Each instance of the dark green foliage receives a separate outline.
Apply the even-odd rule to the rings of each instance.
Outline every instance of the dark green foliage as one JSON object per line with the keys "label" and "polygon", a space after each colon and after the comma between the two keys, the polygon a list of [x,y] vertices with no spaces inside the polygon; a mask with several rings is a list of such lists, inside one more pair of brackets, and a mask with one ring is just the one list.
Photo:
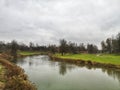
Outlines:
{"label": "dark green foliage", "polygon": [[118,48],[118,52],[120,52],[120,33],[118,33],[117,38]]}
{"label": "dark green foliage", "polygon": [[86,51],[86,49],[84,43],[82,43],[78,46],[78,50],[81,52]]}
{"label": "dark green foliage", "polygon": [[101,42],[102,50],[103,53],[120,53],[120,33],[118,33],[116,37],[117,38],[107,38],[105,43],[104,41]]}
{"label": "dark green foliage", "polygon": [[115,41],[115,39],[113,43],[113,40],[111,38],[107,38],[105,43],[104,41],[101,42],[102,52],[103,53],[112,53],[113,51],[113,49]]}
{"label": "dark green foliage", "polygon": [[34,43],[30,42],[29,45],[30,50],[32,51],[34,48]]}
{"label": "dark green foliage", "polygon": [[107,47],[105,42],[103,40],[101,43],[102,50],[102,54],[103,53],[107,51]]}
{"label": "dark green foliage", "polygon": [[66,63],[62,62],[61,62],[59,66],[59,72],[61,75],[65,75],[67,71],[66,68]]}
{"label": "dark green foliage", "polygon": [[17,41],[13,40],[11,43],[11,56],[13,56],[13,59],[17,59],[17,54],[18,46]]}
{"label": "dark green foliage", "polygon": [[62,55],[64,55],[67,51],[67,41],[63,39],[60,40],[60,45],[59,50]]}
{"label": "dark green foliage", "polygon": [[118,53],[119,52],[118,47],[118,41],[116,39],[112,39],[112,53]]}
{"label": "dark green foliage", "polygon": [[68,49],[69,51],[67,52],[74,54],[78,53],[77,50],[77,44],[70,42],[68,44]]}
{"label": "dark green foliage", "polygon": [[60,41],[59,51],[61,54],[62,55],[66,54],[65,53],[78,54],[76,53],[86,52],[86,49],[84,44],[83,43],[78,46],[76,43],[71,42],[67,43],[67,41],[63,39],[61,40]]}
{"label": "dark green foliage", "polygon": [[54,53],[58,52],[58,49],[56,45],[49,45],[49,47],[48,48],[51,53],[56,54]]}
{"label": "dark green foliage", "polygon": [[25,45],[27,44],[21,43],[19,45],[19,50],[24,51],[29,51],[30,50],[29,46]]}
{"label": "dark green foliage", "polygon": [[4,42],[2,41],[0,41],[0,53],[4,52],[6,50],[6,46]]}
{"label": "dark green foliage", "polygon": [[106,41],[106,46],[108,53],[112,53],[112,39],[110,38],[109,37]]}
{"label": "dark green foliage", "polygon": [[[72,42],[68,42],[64,39],[61,39],[60,41],[60,45],[58,46],[54,44],[47,46],[41,45],[43,46],[41,46],[37,44],[32,43],[34,42],[30,42],[29,45],[27,45],[23,43],[16,43],[18,42],[14,40],[10,43],[6,43],[2,41],[0,41],[0,52],[9,52],[13,57],[15,60],[17,57],[17,53],[18,49],[20,51],[32,51],[47,52],[47,53],[49,52],[55,54],[57,51],[57,53],[60,52],[63,56],[66,53],[76,54],[79,53],[96,53],[98,52],[98,48],[97,46],[92,44],[88,44],[86,48],[86,44],[85,46],[84,43],[82,43],[79,45],[75,44],[77,43]],[[120,34],[119,32],[115,38],[108,38],[104,41],[101,42],[102,52],[103,53],[120,53]]]}
{"label": "dark green foliage", "polygon": [[87,49],[88,53],[93,54],[98,52],[98,50],[97,46],[92,44],[88,44],[87,47]]}

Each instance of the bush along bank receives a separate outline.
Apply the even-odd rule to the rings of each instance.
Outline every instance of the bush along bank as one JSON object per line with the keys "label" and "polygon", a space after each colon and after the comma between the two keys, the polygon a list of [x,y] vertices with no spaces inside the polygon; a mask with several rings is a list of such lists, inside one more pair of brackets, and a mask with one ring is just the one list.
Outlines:
{"label": "bush along bank", "polygon": [[24,75],[24,70],[22,69],[18,66],[12,63],[5,59],[0,57],[0,63],[6,68],[5,75],[5,82],[4,89],[2,90],[37,90],[34,84],[32,83],[28,80],[28,77],[25,73]]}
{"label": "bush along bank", "polygon": [[49,57],[52,59],[50,60],[59,61],[75,64],[80,65],[86,65],[94,67],[99,67],[104,68],[102,67],[107,68],[111,68],[120,69],[120,65],[116,65],[108,63],[102,63],[89,60],[75,59],[65,58],[61,58],[61,57],[49,54]]}

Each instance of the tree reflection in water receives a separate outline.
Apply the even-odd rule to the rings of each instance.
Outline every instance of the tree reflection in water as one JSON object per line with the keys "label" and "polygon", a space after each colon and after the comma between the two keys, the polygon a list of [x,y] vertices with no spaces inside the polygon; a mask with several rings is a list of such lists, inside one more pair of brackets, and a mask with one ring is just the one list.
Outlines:
{"label": "tree reflection in water", "polygon": [[59,62],[59,72],[61,75],[65,75],[67,72],[67,68],[65,62],[61,62],[60,64]]}
{"label": "tree reflection in water", "polygon": [[[16,61],[20,63],[18,64],[22,64],[21,65],[25,63],[29,63],[28,64],[30,67],[34,65],[34,66],[45,65],[46,65],[46,61],[50,63],[48,64],[52,67],[55,67],[56,69],[58,67],[59,68],[59,73],[60,75],[64,75],[68,73],[66,72],[69,72],[74,69],[76,69],[76,67],[85,68],[85,67],[90,70],[92,69],[96,70],[94,69],[101,69],[103,73],[108,73],[106,74],[113,78],[119,80],[120,83],[120,70],[119,69],[107,68],[101,67],[97,67],[89,65],[79,64],[73,64],[66,62],[55,61],[51,60],[48,56],[41,55],[43,56],[39,56],[37,57],[35,56],[27,57],[24,59],[19,59]],[[57,66],[57,67],[56,67],[54,66]]]}
{"label": "tree reflection in water", "polygon": [[101,69],[103,73],[108,73],[106,74],[113,78],[119,80],[120,83],[120,70],[119,69],[109,68],[97,67],[89,65],[79,64],[75,64],[77,65],[65,62],[59,62],[59,72],[62,76],[63,75],[67,74],[68,69],[70,71],[75,68],[77,67],[75,66],[81,67],[79,68],[84,68],[85,67],[90,70],[92,69],[96,70],[94,69]]}

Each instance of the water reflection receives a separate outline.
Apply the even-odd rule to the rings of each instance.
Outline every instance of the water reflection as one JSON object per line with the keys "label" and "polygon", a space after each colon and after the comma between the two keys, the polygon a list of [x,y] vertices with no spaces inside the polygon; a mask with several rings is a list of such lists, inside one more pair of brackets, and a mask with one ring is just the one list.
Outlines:
{"label": "water reflection", "polygon": [[59,72],[61,75],[65,75],[67,72],[67,68],[65,62],[61,62],[59,65]]}
{"label": "water reflection", "polygon": [[[107,73],[108,76],[109,74],[109,76],[114,78],[115,79],[119,80],[120,83],[120,69],[106,68],[104,68],[100,67],[100,69],[101,69],[103,73]],[[69,64],[64,62],[59,62],[59,73],[62,75],[64,75],[68,72],[66,71],[71,71],[71,70],[76,68],[73,64]],[[81,68],[85,67],[90,70],[95,70],[99,68],[97,67],[93,66],[95,67],[88,65],[78,64],[80,65],[76,65]]]}
{"label": "water reflection", "polygon": [[108,73],[107,74],[115,79],[119,80],[120,83],[120,70],[118,68],[117,70],[113,69],[108,69],[102,68],[102,70],[104,73]]}
{"label": "water reflection", "polygon": [[[69,72],[76,67],[72,64],[66,63],[67,62],[62,62],[56,63],[55,61],[51,61],[49,57],[47,56],[41,56],[37,57],[31,56],[26,58],[25,59],[27,60],[21,59],[20,59],[16,61],[20,63],[18,64],[23,64],[28,62],[29,66],[30,67],[34,65],[37,66],[37,65],[46,64],[46,61],[49,61],[49,65],[53,67],[57,66],[55,65],[59,66],[59,74],[64,75],[67,73],[68,70]],[[120,82],[120,70],[116,69],[118,70],[114,69],[109,69],[111,68],[107,69],[109,68],[105,69],[107,68],[101,68],[104,73],[108,73],[107,74],[115,79],[117,78]],[[80,65],[76,65],[82,68],[85,67],[86,67],[86,68],[91,70],[92,69],[97,69],[97,67],[93,67],[89,65],[88,65],[78,64]],[[36,60],[36,62],[32,59],[41,59],[42,61],[41,62],[39,61],[37,62]]]}
{"label": "water reflection", "polygon": [[[82,69],[85,68],[89,69],[87,70],[92,70],[101,69],[102,72],[107,74],[109,76],[119,81],[120,84],[120,70],[118,69],[104,68],[94,67],[89,65],[77,64],[77,65],[69,63],[63,62],[58,62],[51,60],[50,59],[48,56],[42,55],[44,56],[35,56],[27,57],[23,59],[19,59],[17,60],[17,64],[21,66],[25,64],[25,66],[31,67],[35,67],[39,66],[37,67],[44,65],[46,67],[48,67],[49,64],[49,67],[54,67],[57,72],[58,73],[62,76],[64,76],[68,73],[69,73],[73,70],[77,69],[78,67]],[[58,69],[57,71],[56,69],[57,67]],[[40,67],[39,69],[41,69]]]}

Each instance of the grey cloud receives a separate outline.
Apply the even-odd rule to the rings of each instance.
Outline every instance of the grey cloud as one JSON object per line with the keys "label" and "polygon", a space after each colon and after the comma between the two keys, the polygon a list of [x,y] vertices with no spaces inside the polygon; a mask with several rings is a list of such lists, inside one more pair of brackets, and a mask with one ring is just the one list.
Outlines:
{"label": "grey cloud", "polygon": [[0,40],[5,40],[10,41],[8,40],[16,39],[20,41],[27,42],[32,41],[41,44],[58,43],[59,38],[65,38],[68,40],[73,41],[79,43],[79,42],[100,44],[99,43],[100,41],[105,39],[106,38],[119,32],[120,24],[119,15],[120,17],[120,5],[119,7],[120,0],[0,0]]}

